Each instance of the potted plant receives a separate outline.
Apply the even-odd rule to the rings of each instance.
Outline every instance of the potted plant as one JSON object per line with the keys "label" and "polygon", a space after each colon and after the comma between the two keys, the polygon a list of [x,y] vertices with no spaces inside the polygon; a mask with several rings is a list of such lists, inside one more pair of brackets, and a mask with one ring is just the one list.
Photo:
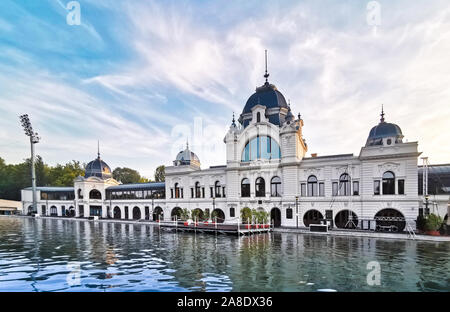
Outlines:
{"label": "potted plant", "polygon": [[435,236],[439,236],[440,235],[439,231],[438,231],[441,226],[443,222],[443,219],[439,216],[434,214],[430,214],[427,218],[425,224],[425,226],[426,234]]}
{"label": "potted plant", "polygon": [[247,206],[240,211],[242,223],[243,223],[245,228],[248,229],[252,228],[251,227],[250,223],[252,218],[252,211]]}

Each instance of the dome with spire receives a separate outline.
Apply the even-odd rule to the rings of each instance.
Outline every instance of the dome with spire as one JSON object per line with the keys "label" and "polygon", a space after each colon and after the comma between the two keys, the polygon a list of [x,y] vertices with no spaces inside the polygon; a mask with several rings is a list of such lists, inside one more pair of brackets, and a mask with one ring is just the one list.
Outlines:
{"label": "dome with spire", "polygon": [[[267,70],[267,49],[266,52],[266,68],[264,76],[266,82],[261,86],[256,88],[255,93],[251,95],[247,101],[245,106],[239,119],[239,122],[245,127],[249,124],[253,107],[260,105],[265,106],[267,111],[266,115],[270,122],[278,126],[282,125],[285,120],[286,115],[288,107],[286,100],[282,93],[278,90],[276,86],[272,84],[270,84],[268,80],[269,74]],[[270,113],[268,112],[270,109]]]}
{"label": "dome with spire", "polygon": [[90,162],[86,165],[84,178],[92,177],[96,177],[100,178],[104,180],[111,178],[112,178],[112,172],[109,166],[101,159],[100,155],[100,151],[98,149],[98,157],[94,160]]}
{"label": "dome with spire", "polygon": [[396,124],[390,123],[385,122],[384,114],[384,110],[382,107],[381,118],[379,124],[373,127],[370,131],[369,136],[366,143],[366,146],[383,145],[383,140],[387,138],[387,144],[389,145],[393,143],[402,143],[403,135],[400,127]]}
{"label": "dome with spire", "polygon": [[186,149],[181,151],[177,154],[176,159],[174,162],[175,167],[176,166],[185,165],[194,165],[199,167],[200,165],[200,161],[198,157],[194,152],[190,151],[188,142],[187,144],[186,142]]}

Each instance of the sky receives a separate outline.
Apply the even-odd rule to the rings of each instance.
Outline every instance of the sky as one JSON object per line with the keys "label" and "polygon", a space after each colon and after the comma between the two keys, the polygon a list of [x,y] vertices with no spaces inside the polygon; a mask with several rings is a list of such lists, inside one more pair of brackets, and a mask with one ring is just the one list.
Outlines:
{"label": "sky", "polygon": [[[79,12],[65,0],[1,0],[0,5],[0,156],[8,163],[18,163],[30,156],[29,143],[21,128],[18,115],[28,113],[34,129],[41,138],[35,149],[50,166],[76,160],[86,163],[96,158],[98,140],[102,158],[112,167],[131,167],[150,179],[158,165],[171,165],[176,155],[187,143],[199,157],[203,168],[226,163],[224,137],[231,123],[233,111],[237,119],[255,88],[264,83],[264,49],[268,50],[269,79],[290,101],[294,116],[300,113],[304,121],[303,134],[310,152],[322,155],[349,153],[358,155],[372,127],[378,124],[383,103],[387,121],[399,124],[407,142],[419,141],[419,151],[433,163],[450,163],[450,5],[447,1],[296,1],[255,0],[239,1],[206,0],[188,1],[133,1],[79,0]],[[78,15],[80,24],[74,23]]]}

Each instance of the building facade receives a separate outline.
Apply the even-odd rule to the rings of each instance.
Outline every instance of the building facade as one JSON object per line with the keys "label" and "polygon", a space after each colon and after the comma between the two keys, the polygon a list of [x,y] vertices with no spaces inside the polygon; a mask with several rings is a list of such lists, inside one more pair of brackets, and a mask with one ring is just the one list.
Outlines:
{"label": "building facade", "polygon": [[[374,219],[377,225],[393,227],[401,232],[408,223],[415,228],[415,220],[424,207],[423,196],[419,195],[418,142],[404,142],[401,128],[395,124],[386,122],[382,111],[380,122],[370,130],[367,140],[358,155],[348,154],[306,157],[308,147],[302,133],[304,123],[300,114],[295,118],[283,95],[274,85],[269,83],[265,74],[266,81],[247,101],[237,123],[234,118],[224,140],[227,161],[225,165],[201,169],[200,159],[188,146],[177,154],[173,164],[165,169],[165,183],[121,184],[113,179],[109,166],[99,156],[87,165],[85,176],[76,178],[73,188],[38,187],[38,213],[44,215],[87,217],[97,216],[103,218],[157,220],[171,220],[185,209],[192,211],[197,209],[200,217],[207,211],[215,216],[219,222],[239,222],[241,211],[245,208],[265,211],[270,214],[270,219],[274,226],[301,227],[327,220],[335,228],[368,228]],[[449,191],[448,186],[434,212],[448,217],[448,197]],[[25,214],[31,203],[31,189],[24,189],[21,194]]]}

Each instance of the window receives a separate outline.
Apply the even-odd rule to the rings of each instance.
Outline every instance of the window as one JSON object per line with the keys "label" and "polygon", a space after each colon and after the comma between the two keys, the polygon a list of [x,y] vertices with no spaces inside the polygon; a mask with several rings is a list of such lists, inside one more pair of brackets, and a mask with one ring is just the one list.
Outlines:
{"label": "window", "polygon": [[353,181],[353,195],[357,196],[358,194],[359,196],[359,181]]}
{"label": "window", "polygon": [[191,198],[194,198],[194,190],[195,189],[191,188]]}
{"label": "window", "polygon": [[347,174],[345,173],[341,175],[339,181],[339,195],[344,196],[349,196],[350,194],[350,176]]}
{"label": "window", "polygon": [[174,186],[175,194],[175,198],[180,198],[180,190],[178,182],[177,184],[176,182]]}
{"label": "window", "polygon": [[281,179],[277,176],[276,176],[272,178],[271,183],[271,196],[274,197],[281,197]]}
{"label": "window", "polygon": [[383,195],[394,194],[395,194],[395,175],[390,171],[388,171],[383,174],[382,185],[382,189]]}
{"label": "window", "polygon": [[231,207],[233,208],[230,208],[230,215],[231,219],[233,217],[235,217],[235,208]]}
{"label": "window", "polygon": [[225,199],[226,196],[225,195],[225,188],[223,185],[222,190],[222,195]]}
{"label": "window", "polygon": [[379,180],[375,180],[374,183],[374,195],[380,195],[380,182]]}
{"label": "window", "polygon": [[101,194],[98,190],[94,189],[90,191],[89,196],[90,199],[100,199],[102,198]]}
{"label": "window", "polygon": [[79,199],[83,199],[82,190],[80,189],[78,189],[78,197]]}
{"label": "window", "polygon": [[169,190],[171,191],[171,198],[173,198],[173,189]]}
{"label": "window", "polygon": [[332,196],[337,196],[338,194],[338,182],[333,182],[332,185]]}
{"label": "window", "polygon": [[181,198],[184,198],[183,189],[184,188],[180,188],[181,194]]}
{"label": "window", "polygon": [[307,186],[308,196],[317,196],[318,194],[318,182],[316,177],[312,175],[313,176],[309,176],[307,182]]}
{"label": "window", "polygon": [[292,219],[293,217],[293,212],[292,208],[287,208],[286,211],[286,218],[288,219]]}
{"label": "window", "polygon": [[213,194],[213,187],[210,187],[210,197],[213,198],[214,197]]}
{"label": "window", "polygon": [[403,179],[399,179],[398,182],[398,194],[402,195],[406,194],[404,192],[404,181]]}
{"label": "window", "polygon": [[320,183],[319,184],[319,196],[325,196],[324,191],[324,183],[322,182]]}
{"label": "window", "polygon": [[255,196],[258,197],[264,197],[265,195],[265,182],[263,178],[260,177],[256,179],[255,186]]}
{"label": "window", "polygon": [[281,155],[280,147],[276,141],[272,138],[268,136],[257,136],[248,142],[245,147],[242,153],[241,161],[247,162],[258,159],[279,159]]}
{"label": "window", "polygon": [[202,198],[205,198],[205,189],[206,188],[202,187]]}
{"label": "window", "polygon": [[197,198],[201,198],[201,189],[200,184],[201,183],[197,182],[195,184],[195,197]]}
{"label": "window", "polygon": [[303,183],[301,185],[301,195],[302,197],[306,197],[306,185],[307,184]]}
{"label": "window", "polygon": [[260,112],[257,112],[257,122],[259,123],[261,120]]}
{"label": "window", "polygon": [[220,183],[221,182],[217,181],[215,183],[215,197],[217,198],[221,197],[221,188]]}
{"label": "window", "polygon": [[241,183],[241,197],[250,197],[250,183],[249,179],[245,178],[244,178]]}

